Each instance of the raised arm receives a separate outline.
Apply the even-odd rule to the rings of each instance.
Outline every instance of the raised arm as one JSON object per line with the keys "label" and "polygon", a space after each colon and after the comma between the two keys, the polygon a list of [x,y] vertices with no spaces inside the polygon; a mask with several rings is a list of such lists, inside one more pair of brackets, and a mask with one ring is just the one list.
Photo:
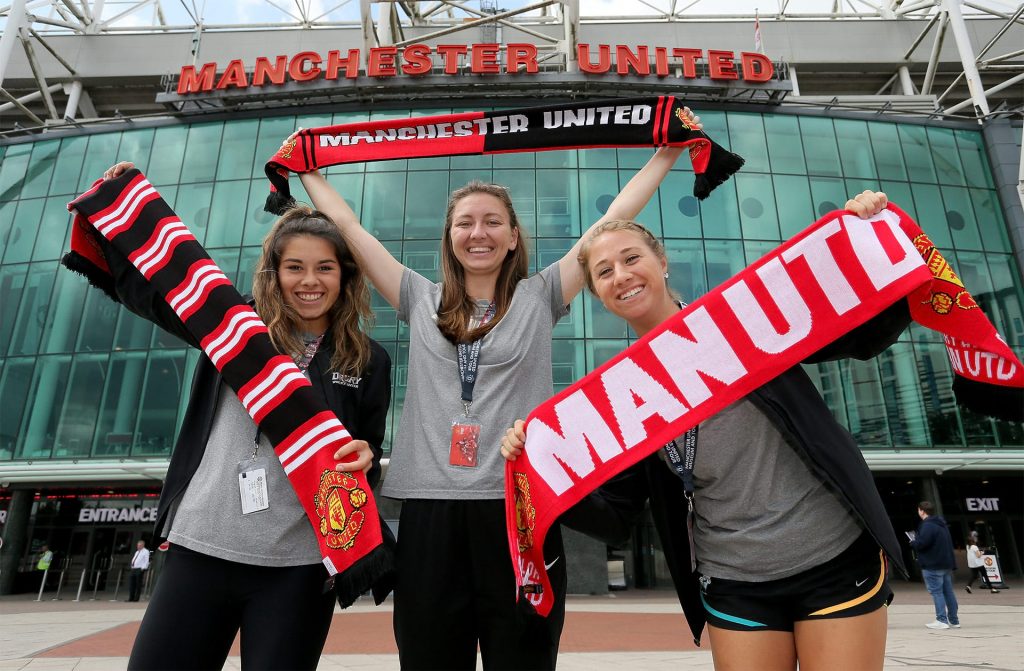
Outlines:
{"label": "raised arm", "polygon": [[328,215],[339,227],[362,270],[377,290],[392,307],[398,309],[399,305],[401,281],[405,266],[390,253],[373,235],[363,228],[357,216],[344,199],[326,180],[319,170],[300,174],[300,179],[316,209]]}
{"label": "raised arm", "polygon": [[[559,268],[564,302],[568,304],[584,287],[584,278],[577,259],[583,240],[595,226],[605,221],[621,219],[634,219],[646,206],[685,148],[681,147],[664,147],[657,150],[654,155],[641,170],[636,173],[615,198],[604,215],[597,221],[593,223],[570,250],[559,262]],[[690,119],[691,126],[698,129],[702,128],[698,118],[689,108],[683,108]]]}

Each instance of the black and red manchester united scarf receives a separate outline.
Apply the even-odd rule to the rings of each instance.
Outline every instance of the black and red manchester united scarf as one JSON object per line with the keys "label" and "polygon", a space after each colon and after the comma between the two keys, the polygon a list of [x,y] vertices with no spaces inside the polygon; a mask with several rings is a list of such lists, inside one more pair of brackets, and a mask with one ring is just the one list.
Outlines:
{"label": "black and red manchester united scarf", "polygon": [[265,171],[271,183],[271,193],[265,206],[268,211],[280,214],[294,203],[290,195],[287,178],[289,171],[299,173],[337,164],[410,158],[610,147],[640,147],[687,146],[695,174],[694,195],[701,200],[743,166],[743,159],[713,142],[703,131],[690,128],[681,102],[672,95],[525,108],[490,112],[473,112],[425,117],[365,122],[302,130],[266,163]]}
{"label": "black and red manchester united scarf", "polygon": [[953,389],[959,403],[979,412],[1015,422],[1024,419],[1024,368],[931,241],[908,215],[893,204],[869,221],[841,211],[831,213],[675,315],[623,352],[535,410],[527,418],[524,455],[506,466],[506,515],[508,539],[521,595],[542,615],[549,614],[553,601],[542,550],[546,533],[564,511],[612,477],[901,300],[905,300],[913,321],[942,333],[954,374]]}
{"label": "black and red manchester united scarf", "polygon": [[61,262],[117,300],[109,268],[94,237],[101,234],[136,267],[175,312],[232,389],[264,435],[268,437],[314,529],[326,567],[333,577],[339,601],[346,607],[391,569],[391,554],[382,543],[382,532],[372,492],[362,472],[346,473],[334,471],[336,450],[353,439],[289,356],[279,353],[272,343],[266,326],[139,170],[131,170],[116,179],[99,182],[67,206],[75,213],[71,247]]}

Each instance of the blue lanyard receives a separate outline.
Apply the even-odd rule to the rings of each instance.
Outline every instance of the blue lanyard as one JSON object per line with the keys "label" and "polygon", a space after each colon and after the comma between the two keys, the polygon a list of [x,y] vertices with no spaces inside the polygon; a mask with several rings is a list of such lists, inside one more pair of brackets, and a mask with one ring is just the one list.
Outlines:
{"label": "blue lanyard", "polygon": [[680,455],[678,441],[674,440],[664,446],[663,451],[676,473],[683,483],[684,493],[688,507],[686,521],[690,552],[691,571],[696,571],[695,547],[693,538],[694,520],[694,483],[693,479],[695,456],[698,433],[698,426],[694,426],[683,435],[683,454]]}
{"label": "blue lanyard", "polygon": [[[464,343],[457,343],[457,359],[462,390],[461,399],[465,408],[465,414],[469,417],[469,409],[473,399],[473,391],[477,377],[480,351],[482,346],[482,339],[478,339],[470,344]],[[481,319],[480,325],[484,325],[494,316],[496,309],[495,304],[492,300]]]}

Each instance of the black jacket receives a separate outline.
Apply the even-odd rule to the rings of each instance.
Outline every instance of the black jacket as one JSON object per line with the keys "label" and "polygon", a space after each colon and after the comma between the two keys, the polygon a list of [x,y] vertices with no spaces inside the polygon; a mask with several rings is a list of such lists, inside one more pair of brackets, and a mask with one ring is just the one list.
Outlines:
{"label": "black jacket", "polygon": [[[801,366],[796,366],[749,394],[747,398],[764,413],[808,466],[871,535],[902,574],[906,574],[899,544],[868,467],[852,436],[837,421]],[[699,592],[698,574],[690,571],[690,550],[685,518],[687,506],[681,481],[655,453],[609,481],[561,517],[565,525],[614,545],[625,542],[648,501],[678,596],[695,641],[699,641],[706,619]],[[900,301],[872,320],[815,354],[808,363],[850,357],[865,359],[875,356],[894,342],[910,321],[905,301]]]}
{"label": "black jacket", "polygon": [[[382,449],[391,394],[390,380],[391,362],[388,352],[376,341],[370,340],[371,358],[355,388],[344,383],[352,380],[336,380],[329,369],[333,347],[329,330],[308,369],[311,384],[353,437],[368,442],[374,454],[368,478],[371,488],[380,481]],[[172,455],[159,502],[155,532],[158,542],[166,538],[168,514],[184,493],[201,462],[210,434],[223,381],[220,373],[204,353],[196,365],[189,401]],[[100,242],[113,277],[113,289],[117,299],[128,309],[195,347],[200,346],[168,304],[123,255],[101,237]],[[384,542],[393,547],[394,539],[387,525],[381,520]],[[375,596],[382,598],[389,591],[388,586],[380,585],[384,592],[375,587]]]}
{"label": "black jacket", "polygon": [[955,570],[955,558],[951,535],[946,521],[941,516],[931,515],[922,520],[916,533],[916,537],[910,544],[916,553],[918,563],[923,570]]}

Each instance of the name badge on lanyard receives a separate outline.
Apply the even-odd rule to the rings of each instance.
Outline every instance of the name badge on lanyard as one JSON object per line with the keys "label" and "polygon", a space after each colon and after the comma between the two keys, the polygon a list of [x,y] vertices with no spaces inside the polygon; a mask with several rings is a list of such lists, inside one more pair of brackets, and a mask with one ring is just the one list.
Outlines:
{"label": "name badge on lanyard", "polygon": [[[477,466],[480,434],[483,426],[478,418],[472,415],[470,411],[473,397],[473,391],[476,381],[482,340],[479,339],[470,344],[460,342],[457,346],[457,358],[462,391],[461,397],[465,412],[453,419],[449,455],[449,465],[457,467],[472,468]],[[494,315],[495,305],[492,300],[481,320],[481,325],[486,324]]]}

